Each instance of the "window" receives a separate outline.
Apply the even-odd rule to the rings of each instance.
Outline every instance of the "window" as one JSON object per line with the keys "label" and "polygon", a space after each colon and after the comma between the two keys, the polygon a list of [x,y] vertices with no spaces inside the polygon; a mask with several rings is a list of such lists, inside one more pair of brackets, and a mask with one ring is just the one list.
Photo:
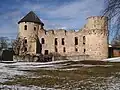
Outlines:
{"label": "window", "polygon": [[63,37],[62,39],[62,45],[64,45],[65,44],[64,39]]}
{"label": "window", "polygon": [[78,37],[75,37],[75,45],[78,45]]}
{"label": "window", "polygon": [[75,49],[76,53],[78,50],[76,47]]}
{"label": "window", "polygon": [[36,27],[34,27],[34,31],[36,31]]}
{"label": "window", "polygon": [[45,44],[45,42],[44,38],[41,38],[41,43],[44,44]]}
{"label": "window", "polygon": [[84,49],[84,54],[86,51],[86,49]]}
{"label": "window", "polygon": [[55,45],[57,45],[57,38],[55,38]]}
{"label": "window", "polygon": [[86,39],[84,35],[83,38],[83,43],[85,46]]}
{"label": "window", "polygon": [[24,28],[24,30],[27,30],[27,25],[25,25]]}
{"label": "window", "polygon": [[25,38],[24,43],[27,43],[27,39],[26,40]]}
{"label": "window", "polygon": [[44,54],[47,55],[48,55],[48,49],[47,51],[46,49]]}
{"label": "window", "polygon": [[55,47],[55,52],[58,52],[57,47]]}
{"label": "window", "polygon": [[65,46],[63,49],[63,52],[66,52]]}
{"label": "window", "polygon": [[25,53],[27,50],[26,46],[24,49]]}

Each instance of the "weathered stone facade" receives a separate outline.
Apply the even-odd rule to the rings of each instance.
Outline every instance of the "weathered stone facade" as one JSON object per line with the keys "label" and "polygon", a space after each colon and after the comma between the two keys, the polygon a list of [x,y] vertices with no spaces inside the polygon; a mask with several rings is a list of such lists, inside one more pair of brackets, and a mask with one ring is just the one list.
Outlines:
{"label": "weathered stone facade", "polygon": [[[57,30],[46,30],[44,29],[42,24],[36,23],[31,21],[21,22],[19,24],[19,34],[21,38],[25,38],[27,41],[27,53],[30,54],[39,54],[37,53],[46,54],[51,54],[55,55],[66,56],[70,57],[73,56],[79,57],[80,56],[84,56],[86,55],[90,57],[86,59],[89,60],[99,60],[104,59],[108,57],[108,30],[107,17],[98,16],[95,16],[87,18],[87,22],[85,26],[81,29],[79,31],[71,30],[65,30],[61,29]],[[39,39],[39,44],[36,43],[38,43],[36,40],[36,35]],[[25,26],[27,26],[27,30],[25,30]]]}

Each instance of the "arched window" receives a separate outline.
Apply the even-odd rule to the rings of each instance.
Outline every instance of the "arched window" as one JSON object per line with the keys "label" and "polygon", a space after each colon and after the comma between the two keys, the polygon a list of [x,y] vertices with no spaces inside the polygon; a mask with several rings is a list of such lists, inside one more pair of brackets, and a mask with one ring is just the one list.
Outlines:
{"label": "arched window", "polygon": [[27,30],[27,25],[25,25],[24,28],[24,30]]}
{"label": "arched window", "polygon": [[79,49],[75,48],[75,51],[78,52],[78,50]]}
{"label": "arched window", "polygon": [[78,45],[78,37],[75,37],[75,45]]}
{"label": "arched window", "polygon": [[45,44],[45,42],[44,38],[41,38],[41,43],[44,44]]}
{"label": "arched window", "polygon": [[84,37],[83,35],[83,43],[85,46],[86,39],[85,35]]}
{"label": "arched window", "polygon": [[34,27],[34,31],[36,31],[36,27]]}
{"label": "arched window", "polygon": [[26,40],[25,38],[24,43],[27,43],[27,39]]}

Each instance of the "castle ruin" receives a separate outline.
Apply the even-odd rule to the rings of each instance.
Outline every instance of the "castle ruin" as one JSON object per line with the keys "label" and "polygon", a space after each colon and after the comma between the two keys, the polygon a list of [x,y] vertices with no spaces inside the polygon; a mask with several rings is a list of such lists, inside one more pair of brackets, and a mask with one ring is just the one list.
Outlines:
{"label": "castle ruin", "polygon": [[22,40],[23,38],[26,45],[24,50],[20,51],[21,52],[28,52],[26,53],[32,55],[41,54],[45,55],[49,54],[58,55],[62,56],[79,58],[83,59],[83,58],[83,56],[87,56],[88,57],[84,57],[84,59],[91,60],[101,60],[107,58],[108,58],[108,22],[107,17],[101,16],[95,16],[89,17],[87,18],[87,22],[84,26],[83,28],[78,31],[72,30],[66,30],[62,29],[56,30],[45,30],[44,27],[44,23],[39,19],[35,13],[31,11],[23,18],[18,22],[19,26],[19,36]]}

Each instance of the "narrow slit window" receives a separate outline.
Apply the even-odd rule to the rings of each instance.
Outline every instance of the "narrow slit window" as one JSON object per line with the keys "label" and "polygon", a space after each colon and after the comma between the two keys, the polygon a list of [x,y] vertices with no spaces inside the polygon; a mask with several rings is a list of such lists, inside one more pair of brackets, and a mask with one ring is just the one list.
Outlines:
{"label": "narrow slit window", "polygon": [[55,45],[59,44],[57,42],[57,38],[55,38]]}
{"label": "narrow slit window", "polygon": [[58,52],[57,47],[55,47],[55,52]]}
{"label": "narrow slit window", "polygon": [[43,37],[41,40],[42,45],[43,44],[45,44],[45,41]]}
{"label": "narrow slit window", "polygon": [[78,45],[78,37],[75,37],[75,45]]}
{"label": "narrow slit window", "polygon": [[65,44],[64,39],[63,37],[62,39],[62,45],[64,45]]}
{"label": "narrow slit window", "polygon": [[24,30],[27,30],[27,25],[25,25],[24,28]]}
{"label": "narrow slit window", "polygon": [[83,43],[85,46],[86,39],[85,35],[84,37],[83,35]]}
{"label": "narrow slit window", "polygon": [[84,54],[86,51],[86,49],[84,49]]}
{"label": "narrow slit window", "polygon": [[66,48],[64,46],[63,51],[64,52],[66,52]]}
{"label": "narrow slit window", "polygon": [[34,27],[34,31],[36,31],[36,27]]}

